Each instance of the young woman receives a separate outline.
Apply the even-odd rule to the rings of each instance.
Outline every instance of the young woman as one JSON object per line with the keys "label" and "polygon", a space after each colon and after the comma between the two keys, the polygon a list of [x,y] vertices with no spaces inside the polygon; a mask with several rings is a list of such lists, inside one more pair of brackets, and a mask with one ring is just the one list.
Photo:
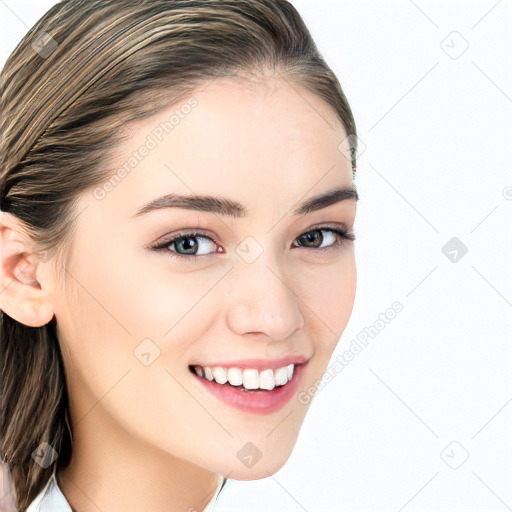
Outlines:
{"label": "young woman", "polygon": [[322,58],[296,9],[286,0],[159,0],[155,1],[65,0],[52,7],[32,28],[11,55],[1,73],[1,275],[2,399],[1,456],[8,468],[18,510],[135,511],[210,510],[226,479],[255,480],[273,475],[289,459],[314,392],[351,315],[356,287],[353,226],[358,196],[354,185],[356,132],[352,113],[336,77]]}

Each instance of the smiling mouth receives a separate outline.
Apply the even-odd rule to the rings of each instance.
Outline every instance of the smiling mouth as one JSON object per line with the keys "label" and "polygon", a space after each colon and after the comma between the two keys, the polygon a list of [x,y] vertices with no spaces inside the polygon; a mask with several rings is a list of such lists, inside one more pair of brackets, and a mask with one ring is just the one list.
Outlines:
{"label": "smiling mouth", "polygon": [[237,367],[230,367],[189,365],[189,371],[197,377],[204,379],[222,386],[227,386],[242,392],[255,393],[267,393],[277,388],[285,386],[292,380],[296,367],[301,365],[290,364],[279,368],[262,370],[252,369],[244,369]]}

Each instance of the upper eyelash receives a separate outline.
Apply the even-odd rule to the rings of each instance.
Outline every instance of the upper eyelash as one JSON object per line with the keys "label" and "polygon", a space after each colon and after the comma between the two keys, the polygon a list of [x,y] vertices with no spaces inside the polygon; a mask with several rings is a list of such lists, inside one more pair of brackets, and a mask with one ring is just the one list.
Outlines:
{"label": "upper eyelash", "polygon": [[[343,243],[343,240],[355,241],[355,234],[350,230],[338,229],[330,226],[321,226],[307,231],[298,236],[293,242],[305,235],[319,231],[330,231],[340,236],[342,240],[339,240],[330,246],[325,248],[309,248],[310,250],[325,251],[336,248],[338,245]],[[181,238],[192,237],[190,238],[199,237],[206,238],[218,245],[218,242],[203,232],[193,231],[195,232],[180,232],[171,239],[165,241],[155,245],[150,246],[150,249],[157,251],[169,249],[170,246]],[[175,257],[181,259],[195,260],[196,259],[210,256],[215,253],[207,255],[184,255],[177,252],[168,250],[167,252],[171,257]]]}

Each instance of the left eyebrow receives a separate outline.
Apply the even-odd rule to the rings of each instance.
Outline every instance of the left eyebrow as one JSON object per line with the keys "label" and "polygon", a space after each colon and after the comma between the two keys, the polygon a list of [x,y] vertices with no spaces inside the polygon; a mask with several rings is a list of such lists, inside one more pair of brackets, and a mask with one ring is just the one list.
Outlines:
{"label": "left eyebrow", "polygon": [[[239,218],[247,217],[248,211],[241,203],[222,197],[195,195],[167,194],[149,202],[140,207],[132,217],[133,218],[137,217],[152,211],[169,208],[182,208],[197,211],[209,212]],[[352,199],[358,202],[359,198],[356,188],[340,188],[309,198],[296,207],[292,214],[294,216],[304,215],[327,207],[342,201]]]}

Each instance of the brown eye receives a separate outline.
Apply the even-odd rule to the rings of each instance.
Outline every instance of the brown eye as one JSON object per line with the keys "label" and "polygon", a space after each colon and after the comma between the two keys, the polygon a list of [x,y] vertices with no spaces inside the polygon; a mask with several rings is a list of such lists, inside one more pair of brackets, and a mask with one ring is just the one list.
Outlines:
{"label": "brown eye", "polygon": [[[355,237],[349,232],[332,228],[318,228],[318,229],[307,232],[296,239],[302,244],[302,247],[313,249],[326,250],[337,247],[338,245],[343,244],[344,240],[355,240]],[[325,241],[328,243],[328,247],[320,247]],[[323,233],[328,233],[328,236],[324,236]]]}
{"label": "brown eye", "polygon": [[318,245],[322,243],[324,238],[320,230],[316,230],[305,234],[298,238],[304,245],[304,246],[312,248],[319,248]]}

